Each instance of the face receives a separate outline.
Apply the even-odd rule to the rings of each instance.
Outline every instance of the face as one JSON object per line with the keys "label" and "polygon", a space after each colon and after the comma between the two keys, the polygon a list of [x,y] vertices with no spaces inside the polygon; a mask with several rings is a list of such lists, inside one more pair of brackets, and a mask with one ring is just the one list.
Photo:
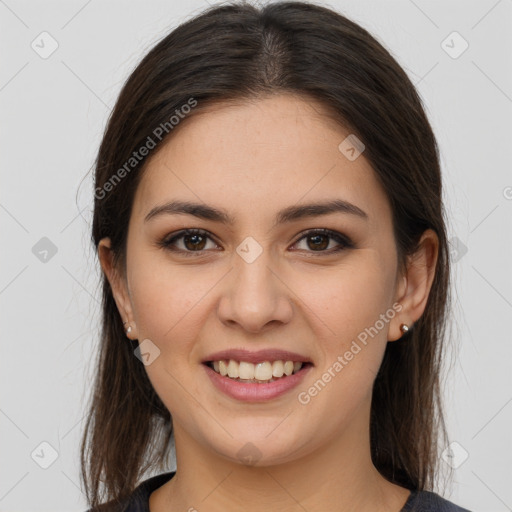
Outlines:
{"label": "face", "polygon": [[[136,193],[128,231],[126,276],[114,292],[121,316],[134,327],[131,337],[138,339],[148,356],[145,368],[155,390],[171,413],[176,432],[185,432],[201,449],[241,463],[245,449],[262,464],[277,464],[305,456],[338,438],[341,432],[366,432],[372,387],[388,340],[400,338],[402,279],[397,270],[397,257],[389,202],[363,152],[357,159],[342,143],[350,133],[327,118],[319,104],[285,95],[238,104],[224,104],[188,118],[148,165]],[[257,389],[248,397],[243,384],[222,376],[204,364],[218,351],[247,350],[247,359],[236,352],[233,357],[248,363],[258,350],[275,351],[255,355],[275,367],[280,359],[305,363],[296,375],[278,378],[279,394],[275,383],[245,385],[267,387],[269,395]],[[197,215],[157,208],[178,201],[198,204],[224,214],[227,219],[196,209]],[[332,203],[338,201],[336,209],[302,208],[306,205]],[[268,365],[258,365],[263,376]],[[275,350],[293,352],[287,357]],[[185,229],[200,230],[184,235]],[[285,379],[296,379],[284,386]]]}

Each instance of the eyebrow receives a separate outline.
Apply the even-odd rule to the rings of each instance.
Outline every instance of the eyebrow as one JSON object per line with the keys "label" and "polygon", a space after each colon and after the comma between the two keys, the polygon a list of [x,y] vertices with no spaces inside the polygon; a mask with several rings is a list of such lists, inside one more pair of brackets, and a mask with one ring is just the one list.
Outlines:
{"label": "eyebrow", "polygon": [[[368,220],[368,214],[352,203],[339,199],[329,201],[296,205],[285,208],[277,213],[274,226],[295,221],[301,219],[337,213],[341,213],[354,215],[366,220]],[[184,214],[192,215],[201,219],[232,225],[235,223],[235,219],[226,211],[206,204],[174,200],[158,206],[153,207],[145,217],[144,222],[147,222],[155,217],[163,215]]]}

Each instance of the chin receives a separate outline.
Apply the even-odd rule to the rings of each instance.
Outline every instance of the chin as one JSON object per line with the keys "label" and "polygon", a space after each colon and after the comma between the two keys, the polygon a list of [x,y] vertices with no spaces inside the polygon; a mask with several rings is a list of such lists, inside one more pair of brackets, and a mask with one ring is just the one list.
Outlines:
{"label": "chin", "polygon": [[[269,435],[272,429],[267,429],[258,433],[253,430],[252,435],[244,435],[236,436],[223,445],[219,445],[218,442],[211,445],[212,449],[219,455],[229,461],[248,467],[252,466],[257,467],[274,466],[291,462],[307,454],[312,447],[311,439],[302,441],[288,432],[284,428],[282,436],[274,436],[275,431]],[[276,422],[273,426],[275,429]]]}

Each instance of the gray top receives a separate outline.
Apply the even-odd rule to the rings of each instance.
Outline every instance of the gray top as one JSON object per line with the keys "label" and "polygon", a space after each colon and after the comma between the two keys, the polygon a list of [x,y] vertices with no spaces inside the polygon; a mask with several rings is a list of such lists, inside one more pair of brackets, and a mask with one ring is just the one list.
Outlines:
{"label": "gray top", "polygon": [[[168,472],[147,479],[141,482],[127,499],[121,506],[115,506],[112,503],[101,505],[100,510],[96,511],[90,509],[86,512],[150,512],[149,507],[149,498],[152,492],[170,480],[175,474],[175,472]],[[412,490],[410,495],[403,507],[399,512],[471,512],[445,499],[436,493],[428,491],[419,491]]]}

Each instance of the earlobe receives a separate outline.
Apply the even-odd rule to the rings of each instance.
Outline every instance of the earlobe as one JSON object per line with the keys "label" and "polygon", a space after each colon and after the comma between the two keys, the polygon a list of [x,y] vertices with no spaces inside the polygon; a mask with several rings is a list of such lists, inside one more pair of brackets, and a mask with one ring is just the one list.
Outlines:
{"label": "earlobe", "polygon": [[109,238],[102,238],[98,245],[98,256],[103,271],[109,282],[118,311],[123,321],[127,337],[134,337],[134,325],[132,308],[127,288],[127,284],[114,264],[113,252],[111,248],[111,242]]}
{"label": "earlobe", "polygon": [[[437,235],[432,229],[427,229],[423,234],[418,245],[418,250],[408,258],[406,273],[402,278],[404,283],[397,290],[397,296],[396,300],[402,305],[402,309],[399,314],[394,319],[394,324],[390,326],[389,341],[394,341],[400,338],[411,329],[413,324],[420,318],[424,311],[427,303],[435,273],[436,266],[437,262],[439,243]],[[406,330],[401,326],[407,326]]]}

